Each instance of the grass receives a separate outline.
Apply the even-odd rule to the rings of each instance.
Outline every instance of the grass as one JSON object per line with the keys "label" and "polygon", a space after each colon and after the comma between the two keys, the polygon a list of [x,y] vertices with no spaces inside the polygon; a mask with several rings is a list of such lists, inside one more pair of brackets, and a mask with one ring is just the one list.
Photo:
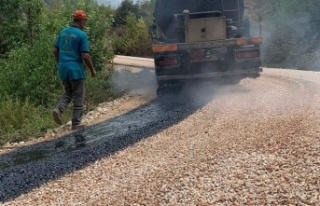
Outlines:
{"label": "grass", "polygon": [[0,146],[8,142],[14,142],[23,141],[27,139],[31,136],[40,136],[50,124],[48,120],[48,116],[49,116],[43,108],[39,107],[38,108],[32,105],[28,99],[23,102],[16,99],[15,100],[9,99],[5,99],[0,102],[0,126],[1,124],[0,133]]}
{"label": "grass", "polygon": [[[57,127],[57,126],[52,119],[51,111],[55,104],[45,107],[33,105],[31,101],[28,99],[21,101],[17,99],[1,98],[0,101],[0,147],[7,143],[11,143],[30,140],[28,139],[40,137],[50,129]],[[111,89],[110,80],[112,70],[110,67],[105,70],[99,72],[97,78],[92,78],[88,75],[86,82],[85,113],[91,110],[100,103],[112,100],[112,99],[116,98]],[[67,122],[71,115],[72,106],[71,104],[64,116],[64,122]],[[58,100],[56,99],[51,101],[54,102]]]}

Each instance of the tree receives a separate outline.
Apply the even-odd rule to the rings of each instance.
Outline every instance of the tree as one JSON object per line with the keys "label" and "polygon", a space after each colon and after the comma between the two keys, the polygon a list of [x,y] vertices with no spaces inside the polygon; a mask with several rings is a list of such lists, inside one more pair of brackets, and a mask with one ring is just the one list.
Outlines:
{"label": "tree", "polygon": [[0,56],[5,54],[17,45],[19,45],[24,42],[28,41],[32,42],[36,37],[37,32],[39,29],[38,27],[40,19],[39,18],[42,12],[44,5],[42,0],[12,0],[8,1],[0,1],[0,19],[1,23],[0,34]]}
{"label": "tree", "polygon": [[[29,15],[30,20],[25,20],[23,26],[30,25],[30,30],[23,31],[26,38],[20,40],[22,44],[18,47],[13,49],[8,53],[7,59],[1,61],[0,79],[1,85],[0,90],[0,94],[6,94],[9,98],[18,99],[22,102],[28,98],[33,104],[37,105],[47,106],[51,104],[60,87],[54,67],[54,60],[52,54],[53,44],[57,35],[61,29],[69,25],[72,19],[71,13],[74,9],[68,4],[62,6],[57,10],[51,10],[47,8],[35,13],[37,18],[33,14]],[[88,33],[91,49],[90,53],[97,70],[102,70],[107,62],[114,56],[109,47],[108,37],[107,35],[110,25],[110,16],[102,11],[98,5],[89,3],[83,1],[78,4],[76,8],[83,9],[88,13],[90,19],[87,23],[86,32]],[[28,9],[29,4],[18,4],[24,12],[23,6]],[[39,2],[42,0],[27,0],[24,2]],[[28,40],[32,37],[32,41]]]}
{"label": "tree", "polygon": [[318,13],[320,6],[317,0],[270,0],[266,1],[262,0],[257,0],[256,3],[257,14],[262,15],[263,23],[263,31],[264,43],[263,47],[264,51],[264,61],[267,65],[291,68],[298,68],[302,69],[311,67],[315,69],[313,62],[320,57],[319,45],[320,47],[319,38],[320,21]]}
{"label": "tree", "polygon": [[153,22],[153,13],[155,5],[156,0],[144,0],[137,5],[139,5],[140,15],[143,18],[147,25],[151,25]]}
{"label": "tree", "polygon": [[151,54],[151,49],[150,47],[151,43],[150,37],[148,31],[148,27],[145,22],[143,18],[138,18],[137,20],[135,16],[133,13],[129,13],[127,16],[126,20],[126,24],[123,28],[123,32],[122,36],[119,37],[119,36],[114,39],[113,46],[115,53],[118,54],[133,56],[150,56]]}
{"label": "tree", "polygon": [[39,136],[49,128],[54,128],[51,118],[51,110],[56,102],[56,98],[61,92],[61,85],[58,77],[57,70],[54,66],[54,59],[52,54],[53,48],[53,44],[60,30],[69,25],[72,20],[72,12],[75,8],[84,9],[89,16],[89,20],[85,29],[89,36],[90,46],[90,53],[97,70],[102,70],[97,77],[93,79],[89,78],[85,88],[88,88],[86,104],[88,110],[90,105],[95,105],[109,99],[112,95],[110,88],[110,80],[112,68],[106,64],[113,56],[110,44],[110,38],[107,34],[109,30],[113,18],[111,8],[97,5],[94,0],[76,0],[77,4],[74,5],[75,0],[63,0],[63,5],[61,0],[52,0],[51,7],[46,7],[42,0],[14,0],[6,1],[0,0],[0,18],[1,22],[0,35],[0,43],[1,53],[6,54],[4,58],[0,58],[0,135],[0,146],[8,141],[21,141],[31,136]]}
{"label": "tree", "polygon": [[127,16],[130,12],[133,13],[136,18],[140,17],[139,16],[139,9],[138,5],[133,3],[132,0],[124,0],[115,12],[115,25],[124,25],[126,24],[126,20]]}

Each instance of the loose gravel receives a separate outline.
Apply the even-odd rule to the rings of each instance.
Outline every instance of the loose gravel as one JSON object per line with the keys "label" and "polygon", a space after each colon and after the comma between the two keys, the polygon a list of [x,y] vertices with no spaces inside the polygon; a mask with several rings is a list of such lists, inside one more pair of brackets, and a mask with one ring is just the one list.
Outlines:
{"label": "loose gravel", "polygon": [[[91,114],[99,123],[77,133],[69,133],[60,138],[52,137],[43,142],[30,143],[23,147],[0,154],[0,199],[4,205],[230,205],[320,205],[320,108],[319,101],[320,73],[289,70],[270,69],[266,68],[259,79],[245,79],[236,85],[220,85],[204,84],[198,87],[186,88],[183,95],[177,96],[172,95],[156,98],[153,92],[143,92],[135,90],[132,94],[117,102],[101,105],[99,111]],[[20,154],[31,154],[42,149],[42,153],[29,158],[22,158]]]}

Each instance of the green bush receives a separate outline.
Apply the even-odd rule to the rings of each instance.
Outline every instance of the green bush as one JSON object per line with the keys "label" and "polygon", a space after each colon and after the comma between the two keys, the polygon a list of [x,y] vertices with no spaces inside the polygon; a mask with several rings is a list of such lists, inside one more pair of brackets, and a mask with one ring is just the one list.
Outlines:
{"label": "green bush", "polygon": [[32,42],[37,34],[39,30],[38,26],[41,19],[40,17],[44,8],[44,4],[42,0],[30,0],[26,1],[16,0],[11,0],[9,1],[0,1],[1,24],[0,35],[0,57],[6,57],[8,52],[12,49],[19,47],[22,43],[27,42]]}
{"label": "green bush", "polygon": [[2,75],[6,78],[3,78],[2,85],[6,95],[13,99],[17,99],[20,101],[24,101],[25,99],[29,99],[31,103],[36,105],[49,106],[59,90],[59,81],[57,77],[52,55],[52,46],[49,42],[40,40],[31,45],[25,45],[19,49],[13,50],[10,55],[4,67],[4,72]]}
{"label": "green bush", "polygon": [[319,69],[319,66],[313,63],[318,60],[319,53],[319,31],[320,27],[319,20],[319,5],[317,0],[270,0],[266,1],[262,0],[257,0],[255,3],[254,16],[261,15],[263,20],[263,33],[262,33],[264,40],[263,48],[264,54],[264,64],[267,66],[272,66],[296,69]]}
{"label": "green bush", "polygon": [[100,71],[97,77],[95,78],[87,78],[86,83],[86,90],[85,99],[86,111],[90,111],[90,110],[94,109],[94,107],[100,103],[108,101],[113,99],[115,96],[113,93],[111,86],[111,81],[110,81],[112,73],[112,69],[111,65],[107,66],[104,70]]}
{"label": "green bush", "polygon": [[113,46],[115,54],[119,54],[131,56],[152,56],[151,47],[151,40],[148,31],[148,27],[145,22],[142,18],[136,19],[135,15],[132,13],[128,13],[126,21],[126,25],[123,27],[119,29],[121,30],[117,32],[121,34],[122,35],[114,37]]}
{"label": "green bush", "polygon": [[[98,70],[98,77],[94,79],[88,77],[86,105],[92,107],[100,102],[110,100],[113,96],[111,91],[109,82],[111,77],[112,67],[106,67],[113,56],[113,52],[110,48],[110,39],[107,35],[112,19],[112,13],[110,8],[100,6],[90,1],[81,1],[73,8],[68,0],[65,5],[61,5],[57,10],[49,10],[48,8],[40,9],[37,15],[37,21],[26,21],[37,25],[32,25],[32,41],[26,41],[22,42],[19,38],[19,47],[12,48],[7,54],[5,58],[0,59],[0,125],[0,146],[6,142],[19,141],[43,134],[47,129],[55,127],[51,115],[51,110],[63,91],[54,62],[53,53],[53,48],[54,42],[60,30],[69,25],[71,21],[71,14],[74,9],[84,9],[88,14],[90,19],[87,23],[86,31],[89,36],[91,49],[90,53],[97,70]],[[39,0],[33,0],[29,3],[39,3]]]}
{"label": "green bush", "polygon": [[23,102],[16,99],[5,98],[0,101],[0,137],[0,146],[7,142],[11,142],[22,141],[27,139],[31,137],[36,137],[41,135],[48,127],[52,127],[53,125],[52,121],[48,121],[52,116],[41,107],[36,107],[27,99]]}

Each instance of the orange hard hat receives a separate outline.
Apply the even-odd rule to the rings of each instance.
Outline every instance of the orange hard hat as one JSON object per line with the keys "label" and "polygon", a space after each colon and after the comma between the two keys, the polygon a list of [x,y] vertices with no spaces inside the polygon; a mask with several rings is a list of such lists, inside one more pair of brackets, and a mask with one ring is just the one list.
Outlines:
{"label": "orange hard hat", "polygon": [[76,10],[72,13],[74,14],[72,15],[74,19],[88,19],[88,18],[86,14],[83,10]]}

